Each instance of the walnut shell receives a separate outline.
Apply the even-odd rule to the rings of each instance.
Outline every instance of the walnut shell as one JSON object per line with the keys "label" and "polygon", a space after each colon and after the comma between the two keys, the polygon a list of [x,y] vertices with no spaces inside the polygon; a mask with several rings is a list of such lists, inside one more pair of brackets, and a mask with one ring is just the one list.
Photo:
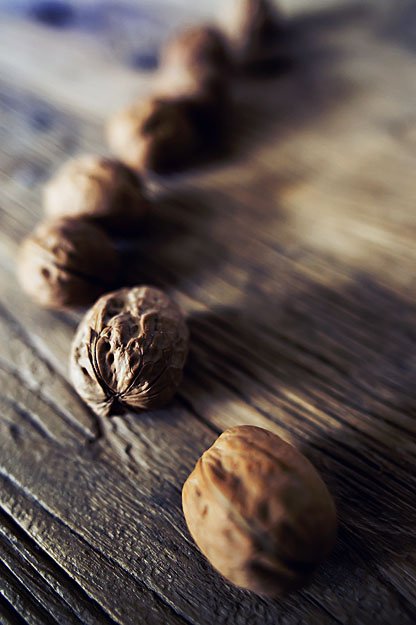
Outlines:
{"label": "walnut shell", "polygon": [[164,68],[184,68],[194,73],[198,73],[208,68],[217,71],[222,74],[229,69],[229,53],[226,40],[221,31],[213,26],[204,25],[191,27],[175,35],[165,46],[162,52],[161,65]]}
{"label": "walnut shell", "polygon": [[63,165],[44,188],[44,207],[46,215],[53,218],[74,217],[92,220],[100,225],[117,232],[128,232],[148,210],[149,203],[144,194],[143,187],[138,177],[127,167],[117,160],[94,155],[83,155],[68,161]]}
{"label": "walnut shell", "polygon": [[189,336],[187,327],[179,308],[168,296],[158,289],[147,286],[125,288],[102,296],[86,314],[79,326],[72,345],[70,363],[70,372],[73,383],[77,391],[96,413],[106,417],[130,409],[135,411],[156,409],[170,401],[182,379],[182,370],[187,356]]}
{"label": "walnut shell", "polygon": [[181,98],[199,100],[208,100],[213,103],[218,102],[228,101],[230,97],[230,83],[224,75],[210,69],[204,69],[196,73],[190,71],[185,67],[180,66],[162,69],[157,75],[154,84],[154,92],[160,99],[176,99]]}
{"label": "walnut shell", "polygon": [[296,449],[271,432],[254,426],[239,426],[225,431],[201,457],[183,487],[182,499],[185,518],[190,532],[198,546],[214,567],[234,584],[264,595],[276,597],[298,588],[307,582],[314,569],[333,547],[336,533],[336,512],[334,503],[324,483],[311,463]]}
{"label": "walnut shell", "polygon": [[22,243],[19,252],[17,274],[22,288],[40,305],[51,308],[60,308],[90,304],[98,295],[112,286],[119,266],[118,256],[112,243],[105,233],[93,225],[80,220],[61,219],[42,222]]}
{"label": "walnut shell", "polygon": [[159,97],[180,100],[189,108],[198,108],[209,116],[209,121],[205,123],[205,128],[211,133],[214,124],[223,125],[230,112],[231,104],[231,94],[230,83],[224,75],[210,69],[205,69],[195,74],[182,67],[160,72],[155,81],[155,92]]}
{"label": "walnut shell", "polygon": [[181,100],[172,99],[152,98],[129,107],[116,114],[109,122],[107,128],[107,136],[109,145],[112,150],[121,160],[134,169],[141,170],[151,170],[157,173],[166,173],[178,170],[191,163],[200,148],[200,140],[196,129],[190,117],[186,103]]}
{"label": "walnut shell", "polygon": [[282,19],[273,3],[268,0],[228,0],[223,7],[220,19],[224,31],[230,42],[230,48],[235,61],[239,65],[248,66],[270,60],[270,57],[275,55],[276,51],[268,48],[272,37],[282,28]]}

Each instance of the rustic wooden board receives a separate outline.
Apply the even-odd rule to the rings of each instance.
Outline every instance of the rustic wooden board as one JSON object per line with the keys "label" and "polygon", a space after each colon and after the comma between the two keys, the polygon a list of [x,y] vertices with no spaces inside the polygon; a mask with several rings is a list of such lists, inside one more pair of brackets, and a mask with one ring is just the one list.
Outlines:
{"label": "rustic wooden board", "polygon": [[[220,161],[175,179],[152,181],[156,209],[140,237],[123,245],[125,285],[145,282],[165,287],[186,310],[192,333],[192,346],[184,382],[172,405],[157,412],[113,418],[104,431],[73,390],[67,376],[68,348],[80,314],[41,311],[20,292],[14,277],[14,257],[19,241],[41,217],[41,185],[67,156],[86,151],[105,152],[101,123],[109,111],[149,87],[151,77],[126,66],[124,55],[101,58],[103,44],[94,35],[35,23],[22,12],[0,18],[0,397],[0,621],[6,624],[92,624],[295,625],[357,624],[408,625],[416,621],[416,440],[416,265],[414,189],[416,158],[416,2],[394,0],[294,16],[295,63],[282,74],[240,81],[235,86],[236,110],[230,153]],[[281,601],[269,601],[232,588],[217,575],[198,552],[186,530],[180,503],[181,486],[199,455],[226,426],[244,423],[266,426],[303,449],[321,471],[338,503],[341,523],[337,548],[309,588]],[[87,64],[77,73],[81,50],[90,54],[93,84],[87,89]],[[31,49],[36,62],[28,71]]]}

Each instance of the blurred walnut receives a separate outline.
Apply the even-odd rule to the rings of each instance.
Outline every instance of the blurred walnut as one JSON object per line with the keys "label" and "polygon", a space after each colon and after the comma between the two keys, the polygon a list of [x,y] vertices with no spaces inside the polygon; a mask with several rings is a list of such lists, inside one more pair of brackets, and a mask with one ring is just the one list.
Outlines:
{"label": "blurred walnut", "polygon": [[91,155],[84,155],[66,162],[44,188],[44,204],[46,214],[51,217],[78,217],[88,219],[117,232],[128,232],[147,211],[149,203],[145,197],[142,185],[138,177],[128,167],[114,159]]}
{"label": "blurred walnut", "polygon": [[222,34],[221,31],[211,26],[196,26],[187,29],[173,37],[166,45],[162,53],[161,66],[163,69],[170,68],[183,68],[192,73],[198,73],[208,69],[223,74],[229,69],[229,54],[226,40]]}
{"label": "blurred walnut", "polygon": [[202,456],[183,487],[183,509],[190,532],[200,549],[218,571],[235,584],[261,594],[279,596],[300,587],[307,582],[316,566],[329,552],[333,546],[336,532],[336,512],[334,503],[325,485],[315,469],[300,452],[269,431],[254,426],[241,426],[226,430]]}
{"label": "blurred walnut", "polygon": [[230,43],[230,48],[235,61],[238,65],[247,66],[269,61],[271,57],[276,56],[276,48],[271,45],[273,38],[279,38],[279,33],[283,28],[283,20],[273,3],[269,0],[226,0],[220,18],[222,27]]}
{"label": "blurred walnut", "polygon": [[229,101],[229,88],[223,72],[228,68],[228,54],[221,32],[209,27],[197,27],[188,30],[173,39],[165,48],[162,61],[162,68],[158,75],[155,87],[155,97],[131,106],[115,115],[108,123],[107,134],[110,147],[123,162],[137,170],[150,170],[161,174],[177,171],[192,165],[221,142],[226,124]]}
{"label": "blurred walnut", "polygon": [[154,98],[138,103],[116,114],[109,122],[107,128],[107,136],[110,147],[121,160],[131,167],[137,170],[150,170],[160,174],[179,170],[186,166],[191,164],[201,147],[198,131],[190,117],[186,102],[179,99],[171,99]]}
{"label": "blurred walnut", "polygon": [[70,365],[71,378],[77,391],[96,413],[106,417],[130,409],[136,411],[160,408],[172,398],[180,382],[188,348],[188,329],[179,308],[161,291],[153,287],[142,286],[131,289],[127,288],[102,296],[87,313],[78,328],[72,347]]}
{"label": "blurred walnut", "polygon": [[18,262],[18,278],[23,289],[38,303],[43,306],[53,308],[80,306],[90,303],[102,292],[112,286],[118,266],[118,256],[109,238],[99,228],[80,220],[61,220],[42,222],[21,245]]}
{"label": "blurred walnut", "polygon": [[209,100],[213,102],[219,102],[230,99],[230,81],[224,75],[209,68],[205,68],[196,73],[189,71],[187,67],[179,66],[177,67],[170,67],[163,69],[156,75],[156,79],[154,83],[154,92],[157,97],[164,99],[171,98],[171,99],[180,98],[203,100]]}
{"label": "blurred walnut", "polygon": [[212,143],[222,141],[231,112],[231,103],[230,82],[225,75],[207,68],[197,73],[191,72],[186,67],[172,67],[161,71],[156,78],[154,89],[157,96],[163,99],[172,99],[181,100],[188,113],[188,118],[192,120],[199,136],[205,149]]}

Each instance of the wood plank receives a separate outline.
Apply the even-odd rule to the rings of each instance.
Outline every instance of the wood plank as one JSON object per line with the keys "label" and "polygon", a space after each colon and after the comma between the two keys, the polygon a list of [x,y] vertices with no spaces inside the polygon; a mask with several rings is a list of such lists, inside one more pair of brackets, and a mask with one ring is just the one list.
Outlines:
{"label": "wood plank", "polygon": [[[238,110],[233,131],[233,149],[226,160],[173,179],[152,181],[156,209],[137,241],[119,243],[124,255],[123,285],[146,281],[166,288],[185,309],[192,331],[191,355],[181,390],[171,406],[154,413],[113,418],[103,430],[73,391],[67,379],[67,354],[79,313],[42,312],[22,295],[14,279],[14,261],[17,245],[41,215],[40,188],[52,171],[69,155],[88,150],[104,152],[101,123],[110,101],[93,103],[81,71],[78,94],[67,98],[63,79],[55,91],[49,78],[58,70],[46,68],[17,86],[8,69],[0,79],[1,136],[0,151],[1,210],[0,215],[0,375],[1,385],[0,488],[1,612],[4,622],[113,623],[163,623],[283,625],[341,623],[413,624],[416,604],[415,519],[415,374],[416,322],[413,184],[416,87],[414,79],[414,50],[398,43],[386,2],[382,11],[362,10],[300,18],[295,29],[302,52],[291,72],[262,81],[242,81],[234,86]],[[180,487],[199,455],[226,426],[249,422],[267,427],[299,446],[319,468],[337,500],[342,525],[336,551],[308,589],[277,603],[229,587],[204,561],[186,531],[180,507]],[[119,75],[117,99],[130,98],[130,72],[114,64],[106,77],[96,55],[97,84]],[[42,49],[40,29],[25,22],[27,51],[38,41],[40,55],[61,46],[54,31]],[[410,2],[401,7],[403,17],[412,15]],[[26,72],[24,54],[18,61]]]}
{"label": "wood plank", "polygon": [[[166,424],[163,429],[166,437],[166,453],[163,452],[161,433],[156,424],[162,415],[149,415],[150,423],[137,423],[137,418],[132,416],[126,420],[116,420],[114,429],[118,440],[119,445],[129,445],[129,459],[136,464],[135,468],[136,474],[141,475],[143,471],[151,472],[156,477],[158,486],[160,486],[160,474],[166,475],[167,465],[170,466],[170,457],[172,453],[170,446],[174,436],[181,440],[181,448],[178,452],[182,458],[186,457],[183,446],[184,432],[179,435],[179,431],[186,427],[189,431],[189,418],[178,431],[178,424],[180,417],[173,419],[172,432],[165,432]],[[168,492],[173,489],[175,503],[174,510],[174,514],[171,520],[172,524],[177,525],[180,515],[177,487],[178,474],[171,476]],[[391,611],[391,606],[392,598],[387,599],[390,606],[389,618],[396,618],[397,614]],[[110,527],[121,525],[112,515]],[[46,476],[40,478],[38,475],[35,481],[41,483],[46,484]],[[109,480],[101,473],[99,480],[105,484]],[[170,470],[177,472],[179,464],[175,462]],[[22,465],[33,466],[33,462],[26,460],[21,463]],[[185,464],[181,472],[184,480],[187,469]],[[363,577],[365,577],[365,572],[360,571],[361,584],[363,584]],[[377,590],[378,597],[383,596],[380,588],[378,585]],[[56,461],[54,461],[54,480],[56,480]],[[16,455],[12,448],[10,450],[15,462]],[[345,592],[345,588],[342,588],[344,602],[346,599]],[[351,495],[348,489],[345,494],[345,498]],[[67,518],[68,511],[64,511],[64,517]],[[355,488],[356,475],[352,482]],[[353,605],[355,605],[356,598],[354,594],[353,601]],[[64,463],[67,472],[67,461],[65,459]],[[165,516],[171,516],[165,510],[164,512]],[[201,447],[205,447],[209,443],[205,442]],[[143,541],[144,544],[148,544],[149,539]],[[168,417],[170,422],[172,417],[171,413]],[[195,425],[192,430],[195,437]],[[182,539],[186,538],[186,533],[182,535]],[[346,544],[343,548],[346,550],[349,548]],[[120,477],[116,477],[116,482],[119,482]],[[111,486],[112,494],[115,486]],[[353,504],[357,505],[357,500],[355,499]],[[172,508],[172,502],[170,502],[169,509]],[[143,501],[142,493],[139,498]],[[10,449],[10,442],[6,444]],[[157,461],[157,468],[153,465]],[[371,585],[375,583],[371,578]],[[95,482],[94,476],[91,482]],[[123,485],[123,491],[125,494],[125,488]],[[360,551],[363,547],[360,543]],[[356,570],[354,570],[354,576],[356,576]],[[200,434],[197,438],[201,440]],[[34,446],[39,449],[39,445]],[[68,491],[72,491],[71,486]],[[33,447],[31,443],[29,447]],[[104,507],[108,508],[108,504]],[[164,491],[166,494],[166,487]]]}
{"label": "wood plank", "polygon": [[[114,623],[135,622],[138,614],[157,624],[167,622],[177,624],[185,622],[157,600],[153,593],[146,590],[141,583],[135,582],[110,560],[97,554],[95,550],[49,512],[44,509],[14,486],[9,480],[2,478],[2,504],[7,514],[11,516],[27,536],[30,536],[29,545],[32,552],[29,557],[33,559],[33,549],[36,549],[36,569],[38,576],[44,578],[49,592],[61,595],[83,622]],[[17,548],[28,558],[27,539],[22,539],[20,534]]]}
{"label": "wood plank", "polygon": [[14,572],[18,572],[19,576],[25,580],[30,576],[29,581],[24,582],[26,586],[39,588],[40,593],[45,594],[47,588],[47,595],[46,600],[58,605],[57,613],[58,621],[65,613],[70,622],[80,622],[76,615],[78,614],[83,624],[87,625],[101,623],[115,623],[112,619],[102,610],[91,599],[79,585],[75,584],[72,578],[56,565],[56,561],[49,557],[17,524],[11,517],[7,516],[2,511],[1,518],[1,533],[3,550],[7,550],[8,560],[12,564]]}
{"label": "wood plank", "polygon": [[[138,436],[125,437],[129,430],[123,422],[119,444],[125,440],[133,449],[129,456],[135,464],[134,480],[118,472],[119,457],[112,457],[111,467],[98,463],[95,451],[90,461],[88,449],[74,457],[72,451],[61,446],[54,448],[35,427],[19,423],[17,414],[8,422],[3,421],[2,444],[3,472],[8,476],[9,466],[21,464],[24,473],[32,473],[34,480],[29,484],[13,471],[13,483],[20,484],[25,492],[48,507],[49,512],[69,526],[71,531],[96,550],[127,570],[133,578],[151,580],[151,588],[186,614],[191,623],[201,617],[201,600],[181,597],[183,578],[172,575],[176,567],[185,572],[191,568],[201,567],[199,588],[206,592],[202,579],[213,578],[212,572],[197,552],[185,530],[180,510],[180,492],[178,486],[178,475],[170,475],[170,481],[160,479],[171,460],[171,445],[174,434],[178,435],[178,429],[172,426],[173,434],[167,437],[165,453],[156,425],[163,415],[149,415],[155,424],[149,431],[158,446],[154,449],[142,430]],[[218,623],[227,621],[228,616],[223,607],[223,584],[214,576],[210,609],[214,611]],[[52,466],[55,504],[46,493],[50,486],[45,479]],[[187,547],[179,553],[176,532]],[[67,492],[65,510],[61,509],[63,488]],[[136,481],[146,471],[147,482]],[[267,622],[265,607],[260,616],[263,622]],[[184,464],[181,472],[184,480],[188,467]],[[116,531],[118,548],[109,550],[110,545],[114,546]],[[83,456],[87,464],[80,474]],[[42,492],[38,492],[36,485],[43,485]],[[196,556],[199,561],[195,566],[191,564]],[[177,453],[183,455],[185,450],[182,446]],[[14,498],[5,506],[14,506]],[[62,482],[58,481],[62,465]],[[42,462],[45,453],[49,462]],[[84,526],[77,525],[82,517]],[[250,603],[245,613],[250,615]],[[67,479],[75,479],[73,486]],[[78,489],[81,484],[82,500]],[[9,454],[11,465],[5,458]],[[102,503],[95,509],[98,499]],[[21,434],[16,436],[16,426]],[[46,473],[40,475],[43,466]],[[296,611],[293,605],[290,611]]]}
{"label": "wood plank", "polygon": [[2,619],[2,623],[5,625],[26,625],[27,622],[16,612],[12,604],[0,594],[0,615]]}

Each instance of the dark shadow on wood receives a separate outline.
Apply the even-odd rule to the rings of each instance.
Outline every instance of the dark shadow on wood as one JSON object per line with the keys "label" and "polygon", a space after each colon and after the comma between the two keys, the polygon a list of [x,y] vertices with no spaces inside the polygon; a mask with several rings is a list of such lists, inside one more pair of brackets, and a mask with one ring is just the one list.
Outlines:
{"label": "dark shadow on wood", "polygon": [[[176,189],[176,190],[159,194],[146,220],[139,224],[136,236],[118,242],[122,257],[122,268],[120,274],[119,287],[147,284],[163,288],[185,283],[189,279],[196,280],[205,273],[218,271],[221,264],[227,258],[227,252],[221,242],[216,242],[210,234],[219,207],[213,206],[211,199],[200,190],[195,191]],[[210,252],[217,246],[218,254],[203,255],[207,239],[212,241]]]}

